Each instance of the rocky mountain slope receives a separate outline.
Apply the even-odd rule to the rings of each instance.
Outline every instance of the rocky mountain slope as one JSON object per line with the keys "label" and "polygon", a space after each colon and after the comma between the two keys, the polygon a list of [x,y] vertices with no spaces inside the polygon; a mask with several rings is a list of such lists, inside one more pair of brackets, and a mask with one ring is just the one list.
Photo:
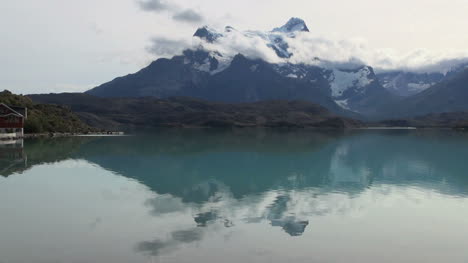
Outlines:
{"label": "rocky mountain slope", "polygon": [[393,104],[389,104],[382,108],[381,113],[384,116],[388,118],[397,118],[419,116],[434,113],[438,113],[459,112],[468,111],[468,68],[455,74],[450,75],[446,77],[440,82],[429,88],[419,93]]}
{"label": "rocky mountain slope", "polygon": [[394,94],[398,96],[404,97],[408,97],[414,95],[423,91],[427,89],[441,81],[446,76],[443,74],[438,72],[434,73],[419,73],[400,71],[395,71],[391,72],[386,72],[378,74],[377,75],[384,88],[385,88]]}

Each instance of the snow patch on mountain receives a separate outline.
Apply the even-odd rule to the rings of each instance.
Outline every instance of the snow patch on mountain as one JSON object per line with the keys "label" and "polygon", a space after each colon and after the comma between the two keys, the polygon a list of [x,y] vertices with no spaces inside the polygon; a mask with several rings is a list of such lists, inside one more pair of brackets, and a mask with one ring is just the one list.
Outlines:
{"label": "snow patch on mountain", "polygon": [[184,65],[190,65],[193,69],[197,71],[210,73],[212,75],[216,74],[223,71],[230,66],[232,59],[224,56],[220,53],[215,51],[210,52],[202,50],[193,51],[189,50],[184,51],[183,61]]}
{"label": "snow patch on mountain", "polygon": [[415,93],[418,93],[425,90],[429,88],[436,83],[408,83],[408,86],[409,90]]}
{"label": "snow patch on mountain", "polygon": [[221,72],[228,68],[231,65],[232,59],[228,57],[223,56],[220,54],[215,52],[215,53],[213,56],[218,62],[217,68],[210,71],[210,74],[213,75]]}
{"label": "snow patch on mountain", "polygon": [[193,68],[199,71],[206,72],[210,72],[211,64],[209,58],[207,58],[202,62],[204,63],[200,63],[196,62],[193,64]]}
{"label": "snow patch on mountain", "polygon": [[439,73],[422,73],[400,72],[385,72],[377,75],[384,88],[397,95],[405,97],[413,95],[421,92],[441,81],[446,75]]}
{"label": "snow patch on mountain", "polygon": [[258,64],[254,64],[256,65],[252,65],[250,68],[250,69],[252,72],[256,72],[259,66]]}
{"label": "snow patch on mountain", "polygon": [[308,67],[304,65],[300,65],[285,63],[281,64],[278,64],[274,66],[275,71],[279,73],[281,75],[289,78],[293,78],[302,79],[306,77],[309,72]]}
{"label": "snow patch on mountain", "polygon": [[289,47],[288,43],[287,42],[281,34],[270,34],[266,36],[268,37],[270,44],[269,42],[268,46],[274,49],[277,54],[280,58],[290,58],[293,54],[288,51]]}
{"label": "snow patch on mountain", "polygon": [[359,70],[355,71],[348,71],[337,69],[333,69],[329,77],[330,86],[332,93],[332,98],[338,98],[342,96],[344,92],[351,88],[356,88],[357,90],[362,92],[364,87],[372,83],[373,79],[369,78],[371,71],[368,67],[364,67]]}
{"label": "snow patch on mountain", "polygon": [[345,100],[335,100],[335,103],[342,108],[348,110],[350,110],[348,103],[348,99],[343,99]]}
{"label": "snow patch on mountain", "polygon": [[304,20],[303,20],[299,18],[291,18],[284,26],[277,28],[273,29],[273,32],[281,32],[285,33],[298,32],[302,31],[303,32],[309,32],[309,30],[306,25]]}

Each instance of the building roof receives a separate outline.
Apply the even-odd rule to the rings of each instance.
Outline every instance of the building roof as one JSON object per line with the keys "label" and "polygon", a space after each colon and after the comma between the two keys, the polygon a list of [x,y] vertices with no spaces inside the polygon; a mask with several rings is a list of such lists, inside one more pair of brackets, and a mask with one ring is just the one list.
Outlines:
{"label": "building roof", "polygon": [[27,119],[28,115],[28,111],[26,107],[16,106],[8,106],[16,112],[20,114],[25,118]]}
{"label": "building roof", "polygon": [[[3,103],[0,103],[0,106],[4,106],[5,107],[11,111],[12,112],[7,114],[1,115],[0,116],[0,117],[4,117],[13,115],[14,116],[20,117],[24,117],[26,116],[22,114],[17,111],[18,110],[22,111],[23,109],[26,114],[27,112],[27,108],[23,107],[15,107],[9,106]],[[18,109],[16,110],[12,108],[14,108]]]}

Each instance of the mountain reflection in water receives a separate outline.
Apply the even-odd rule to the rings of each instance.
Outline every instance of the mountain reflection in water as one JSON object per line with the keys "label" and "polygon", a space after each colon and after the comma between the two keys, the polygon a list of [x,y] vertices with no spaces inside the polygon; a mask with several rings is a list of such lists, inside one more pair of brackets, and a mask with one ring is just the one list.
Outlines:
{"label": "mountain reflection in water", "polygon": [[[468,165],[465,159],[468,154],[468,135],[454,132],[406,131],[319,132],[293,131],[243,130],[238,131],[168,130],[149,136],[107,137],[81,137],[25,140],[24,145],[15,146],[21,154],[0,154],[0,175],[6,177],[0,181],[0,187],[20,178],[45,165],[57,166],[61,174],[53,176],[55,182],[70,191],[87,191],[68,184],[63,171],[74,171],[76,180],[87,180],[85,184],[92,184],[92,172],[85,176],[85,171],[101,171],[105,176],[95,177],[96,183],[118,177],[120,186],[112,189],[139,189],[142,198],[141,207],[155,222],[141,231],[147,233],[130,247],[132,252],[147,257],[174,256],[174,262],[182,262],[184,253],[194,253],[194,247],[203,250],[208,244],[215,249],[239,235],[252,238],[248,232],[289,239],[300,248],[299,242],[308,231],[319,231],[320,218],[333,216],[333,220],[345,217],[360,218],[367,206],[374,207],[370,202],[378,202],[383,209],[407,194],[408,202],[422,202],[427,194],[444,196],[464,200],[468,193]],[[246,260],[259,257],[268,262],[267,254],[275,254],[271,250],[244,254]],[[122,196],[101,191],[106,200],[121,200]],[[89,224],[94,227],[104,224],[104,219],[97,217]],[[127,214],[130,226],[135,215]],[[225,256],[219,251],[214,253],[221,258]],[[154,229],[154,234],[148,233],[147,229]],[[7,146],[0,146],[4,153]],[[103,255],[103,262],[110,260]],[[283,234],[278,237],[276,229]]]}

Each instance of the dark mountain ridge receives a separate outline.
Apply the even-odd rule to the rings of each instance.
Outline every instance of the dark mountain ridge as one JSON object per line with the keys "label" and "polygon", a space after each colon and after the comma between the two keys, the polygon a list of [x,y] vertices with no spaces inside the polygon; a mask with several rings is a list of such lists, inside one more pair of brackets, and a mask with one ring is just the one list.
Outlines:
{"label": "dark mountain ridge", "polygon": [[[177,96],[184,96],[205,99],[210,101],[231,103],[252,102],[277,99],[290,100],[300,99],[323,105],[334,112],[342,113],[346,111],[338,106],[327,94],[327,90],[319,88],[310,88],[307,82],[288,78],[277,73],[273,65],[261,60],[250,60],[241,55],[235,56],[230,65],[226,70],[214,75],[194,69],[192,64],[184,63],[185,59],[192,58],[196,61],[201,60],[211,59],[210,68],[216,68],[216,59],[209,56],[207,52],[186,50],[183,56],[177,56],[171,59],[159,59],[137,73],[118,78],[86,92],[91,95],[102,97],[145,97],[150,96],[158,98],[165,98]],[[323,84],[326,80],[318,74],[310,73],[320,78],[316,81]]]}
{"label": "dark mountain ridge", "polygon": [[32,100],[41,103],[65,105],[74,111],[83,120],[91,126],[106,129],[122,129],[168,127],[264,127],[327,128],[336,128],[340,129],[347,128],[362,127],[362,122],[340,117],[330,112],[324,107],[305,101],[284,101],[276,100],[248,103],[229,104],[212,102],[186,97],[175,97],[164,99],[159,99],[152,97],[128,98],[100,98],[87,94],[71,93],[56,94],[28,95]]}

